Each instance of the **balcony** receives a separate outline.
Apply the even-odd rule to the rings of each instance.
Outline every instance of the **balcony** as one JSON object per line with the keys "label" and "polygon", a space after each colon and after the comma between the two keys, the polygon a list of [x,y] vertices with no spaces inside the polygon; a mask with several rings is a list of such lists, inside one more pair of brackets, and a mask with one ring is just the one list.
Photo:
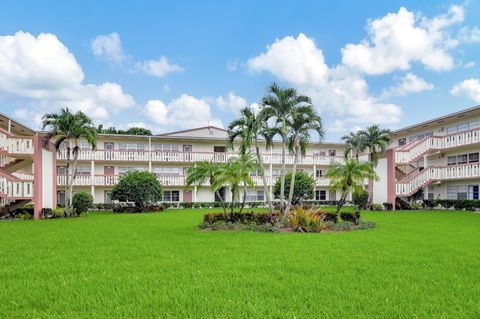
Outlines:
{"label": "balcony", "polygon": [[10,200],[21,199],[33,199],[33,181],[26,181],[18,179],[18,180],[10,178],[6,176],[0,176],[0,197],[4,199]]}
{"label": "balcony", "polygon": [[[77,175],[77,176],[74,182],[74,186],[112,186],[118,183],[119,175]],[[157,175],[158,179],[159,179],[163,186],[169,186],[184,187],[185,185],[186,176],[182,175]],[[67,186],[67,175],[57,175],[57,186]],[[316,186],[330,186],[330,180],[326,178],[316,178]],[[260,176],[251,176],[256,186],[263,186],[263,178]],[[266,176],[268,186],[273,185],[277,177],[276,176],[272,177]],[[209,186],[208,181],[202,185],[205,186]]]}
{"label": "balcony", "polygon": [[423,170],[416,173],[406,180],[396,183],[396,194],[399,196],[411,196],[420,189],[435,181],[461,180],[462,179],[480,178],[480,163],[468,163],[470,164],[465,164],[446,166],[434,166],[426,168]]}
{"label": "balcony", "polygon": [[10,136],[5,133],[0,132],[0,150],[6,152],[7,154],[18,155],[33,155],[33,138],[22,138]]}
{"label": "balcony", "polygon": [[464,146],[472,145],[480,142],[480,129],[466,131],[442,136],[429,136],[417,141],[415,141],[403,147],[397,148],[395,154],[395,159],[397,164],[407,164],[419,160],[423,156],[430,152],[435,151]]}
{"label": "balcony", "polygon": [[[80,149],[78,157],[81,160],[109,161],[142,162],[157,162],[180,163],[192,163],[200,161],[212,161],[218,163],[225,163],[232,158],[239,155],[236,153],[196,152],[169,152],[147,151],[94,150],[84,149]],[[328,166],[335,162],[343,163],[345,158],[338,156],[331,156],[308,155],[299,159],[299,165],[311,165]],[[266,153],[262,155],[262,160],[264,164],[281,164],[281,154],[274,153],[270,154]],[[67,149],[60,149],[58,152],[58,160],[67,160]],[[290,155],[286,155],[285,161],[288,166],[294,164],[294,156]],[[74,158],[71,154],[70,158]]]}

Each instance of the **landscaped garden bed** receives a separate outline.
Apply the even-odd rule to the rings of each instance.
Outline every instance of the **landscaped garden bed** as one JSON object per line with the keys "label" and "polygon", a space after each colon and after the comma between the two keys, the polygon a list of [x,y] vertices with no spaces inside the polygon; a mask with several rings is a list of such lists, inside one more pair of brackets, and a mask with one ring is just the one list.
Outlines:
{"label": "landscaped garden bed", "polygon": [[362,220],[361,215],[359,211],[347,212],[341,212],[339,217],[335,212],[312,208],[296,207],[286,217],[279,212],[269,213],[271,212],[217,213],[209,213],[204,215],[203,221],[198,227],[203,230],[221,230],[225,231],[234,230],[245,230],[267,232],[317,232],[340,231],[348,231],[362,229],[367,229],[375,227],[375,223]]}

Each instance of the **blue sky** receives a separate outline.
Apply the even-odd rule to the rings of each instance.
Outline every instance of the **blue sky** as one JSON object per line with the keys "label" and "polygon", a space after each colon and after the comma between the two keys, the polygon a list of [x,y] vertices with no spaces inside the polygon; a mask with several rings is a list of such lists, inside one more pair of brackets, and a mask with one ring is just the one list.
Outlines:
{"label": "blue sky", "polygon": [[285,86],[292,86],[312,97],[315,106],[323,117],[328,140],[337,141],[344,133],[375,123],[394,129],[420,121],[480,104],[480,2],[398,1],[298,1],[280,4],[276,1],[232,1],[158,2],[84,1],[75,3],[52,1],[6,1],[0,11],[0,111],[36,128],[43,113],[56,111],[61,105],[84,111],[98,122],[123,128],[134,125],[149,127],[155,133],[209,124],[227,126],[244,104],[255,107],[270,82],[276,81]]}

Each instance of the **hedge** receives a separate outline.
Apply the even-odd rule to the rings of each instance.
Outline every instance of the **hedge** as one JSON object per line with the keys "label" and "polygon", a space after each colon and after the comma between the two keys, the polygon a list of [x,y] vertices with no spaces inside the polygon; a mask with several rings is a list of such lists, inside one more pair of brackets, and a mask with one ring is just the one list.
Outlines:
{"label": "hedge", "polygon": [[431,208],[441,207],[447,209],[453,208],[457,210],[461,210],[474,211],[480,208],[480,200],[467,200],[469,199],[461,200],[438,199],[434,200],[423,200],[423,207],[433,209]]}

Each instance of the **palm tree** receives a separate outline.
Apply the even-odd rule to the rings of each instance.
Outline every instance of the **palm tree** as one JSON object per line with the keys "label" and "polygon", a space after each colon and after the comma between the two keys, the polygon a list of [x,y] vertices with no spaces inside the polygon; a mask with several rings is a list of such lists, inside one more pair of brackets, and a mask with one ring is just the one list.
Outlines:
{"label": "palm tree", "polygon": [[[387,129],[382,129],[377,125],[372,125],[366,129],[358,132],[358,133],[363,139],[365,147],[369,149],[369,160],[373,170],[377,167],[379,158],[379,154],[385,151],[388,147],[391,142],[392,138],[392,132]],[[369,196],[368,197],[369,206],[373,203],[373,183],[372,179],[369,179],[368,192]]]}
{"label": "palm tree", "polygon": [[[239,148],[242,155],[247,154],[252,149],[252,143],[255,148],[256,156],[258,164],[258,168],[261,174],[263,181],[264,192],[266,197],[270,212],[273,213],[273,207],[271,198],[271,194],[268,187],[265,174],[262,157],[260,153],[259,141],[261,137],[265,143],[265,148],[271,147],[274,131],[266,126],[266,121],[262,118],[261,113],[257,114],[249,107],[245,107],[240,111],[241,116],[237,119],[231,122],[228,128],[228,145],[233,151],[234,147],[234,141],[239,138],[242,140]],[[244,196],[245,198],[246,185],[245,183]]]}
{"label": "palm tree", "polygon": [[288,124],[290,119],[291,119],[294,108],[299,106],[312,103],[309,97],[303,95],[299,95],[295,88],[281,88],[276,83],[272,83],[267,89],[267,94],[263,97],[261,102],[262,108],[262,118],[264,118],[265,122],[272,121],[275,126],[276,132],[281,136],[282,142],[282,156],[280,198],[281,202],[280,209],[282,213],[285,209],[284,205],[285,197],[285,162],[287,143]]}
{"label": "palm tree", "polygon": [[[87,115],[80,111],[73,113],[67,108],[62,108],[59,113],[51,113],[45,114],[42,118],[42,128],[48,130],[43,142],[44,146],[48,145],[53,138],[55,147],[58,151],[63,143],[67,146],[67,161],[66,165],[67,177],[67,182],[65,188],[65,212],[66,216],[70,216],[70,208],[74,181],[75,181],[77,173],[77,165],[81,139],[85,139],[91,146],[94,150],[96,146],[97,131],[91,119]],[[72,163],[71,155],[73,155],[73,173],[70,173],[70,167]]]}
{"label": "palm tree", "polygon": [[366,178],[374,180],[378,180],[378,177],[370,164],[366,162],[360,162],[354,159],[346,159],[345,164],[337,163],[332,164],[327,171],[326,176],[331,179],[330,186],[331,189],[340,189],[342,193],[336,209],[337,216],[339,216],[341,209],[345,203],[347,198],[350,193],[363,191],[363,183]]}
{"label": "palm tree", "polygon": [[[250,175],[251,171],[258,166],[257,162],[252,157],[249,152],[248,153],[239,157],[232,157],[226,164],[222,166],[218,177],[213,184],[214,189],[218,189],[227,184],[230,188],[232,197],[231,208],[231,214],[233,214],[236,200],[240,194],[240,185],[245,184],[249,187],[253,187],[254,183]],[[243,209],[243,204],[240,211],[241,213]],[[244,203],[246,198],[244,196]]]}
{"label": "palm tree", "polygon": [[294,162],[292,170],[289,193],[287,204],[284,214],[287,216],[291,206],[294,190],[296,169],[299,161],[299,156],[305,156],[307,146],[310,142],[310,131],[316,131],[320,140],[324,137],[324,132],[321,118],[310,104],[305,105],[295,106],[293,110],[291,120],[289,120],[289,128],[287,133],[288,141],[288,148],[290,153],[294,155]]}
{"label": "palm tree", "polygon": [[365,145],[364,136],[358,133],[350,132],[350,134],[348,135],[343,136],[342,139],[344,141],[345,145],[345,158],[349,157],[350,153],[354,153],[355,158],[358,162],[359,158],[359,154],[364,151],[366,147]]}
{"label": "palm tree", "polygon": [[214,187],[215,183],[219,176],[222,170],[222,164],[212,162],[208,161],[202,161],[198,162],[195,162],[194,165],[189,167],[187,171],[187,178],[185,182],[185,188],[189,187],[193,185],[199,186],[203,185],[208,180],[211,189],[220,201],[225,215],[227,214],[227,210],[225,202],[223,198],[220,193],[220,187],[216,188]]}

